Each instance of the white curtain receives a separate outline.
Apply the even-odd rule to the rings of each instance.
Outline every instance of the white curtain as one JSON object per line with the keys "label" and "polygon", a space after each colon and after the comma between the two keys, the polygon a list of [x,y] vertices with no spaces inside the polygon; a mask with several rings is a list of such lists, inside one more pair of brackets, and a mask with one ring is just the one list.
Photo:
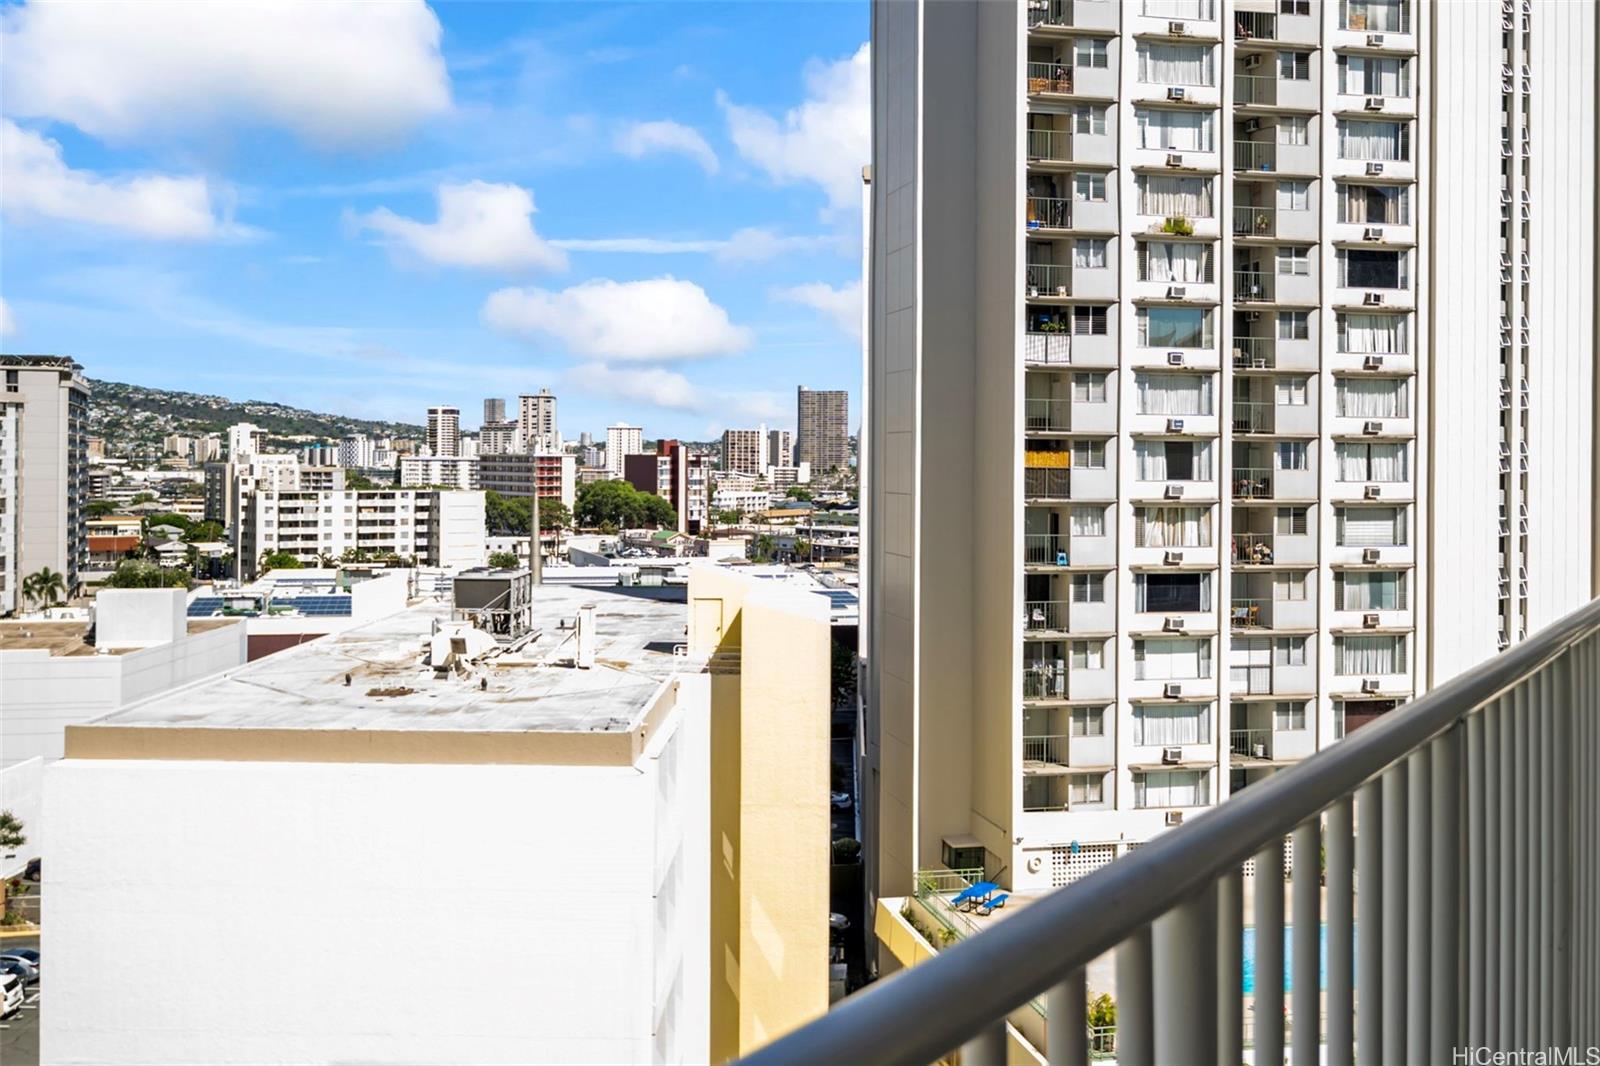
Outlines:
{"label": "white curtain", "polygon": [[1409,384],[1403,379],[1379,378],[1354,378],[1343,377],[1336,379],[1337,412],[1342,416],[1358,418],[1401,418],[1409,416]]}
{"label": "white curtain", "polygon": [[1139,808],[1190,807],[1207,805],[1208,799],[1207,771],[1198,770],[1179,770],[1175,771],[1151,771],[1135,775],[1135,806]]}
{"label": "white curtain", "polygon": [[1409,0],[1350,0],[1347,9],[1347,28],[1372,32],[1401,32],[1403,7]]}
{"label": "white curtain", "polygon": [[1213,413],[1213,385],[1210,375],[1154,373],[1136,374],[1138,413],[1168,416],[1209,415]]}
{"label": "white curtain", "polygon": [[1208,111],[1182,111],[1140,108],[1136,112],[1140,148],[1173,151],[1210,151],[1212,147],[1212,113]]}
{"label": "white curtain", "polygon": [[1148,242],[1143,245],[1146,267],[1145,281],[1179,284],[1197,284],[1206,281],[1206,267],[1209,249],[1206,244],[1183,242]]}
{"label": "white curtain", "polygon": [[1409,189],[1404,187],[1362,186],[1350,184],[1342,187],[1339,195],[1340,215],[1339,221],[1358,224],[1409,224]]}
{"label": "white curtain", "polygon": [[1104,774],[1080,774],[1068,776],[1068,806],[1085,806],[1103,803]]}
{"label": "white curtain", "polygon": [[1338,480],[1346,482],[1402,482],[1408,480],[1408,449],[1404,443],[1337,443],[1336,450]]}
{"label": "white curtain", "polygon": [[1405,637],[1398,635],[1375,635],[1371,636],[1340,636],[1335,638],[1335,670],[1338,675],[1379,675],[1403,673],[1406,668]]}
{"label": "white curtain", "polygon": [[1140,509],[1136,533],[1136,544],[1141,547],[1164,548],[1187,547],[1206,547],[1211,545],[1212,525],[1210,509],[1201,507],[1145,507]]}
{"label": "white curtain", "polygon": [[1156,216],[1182,216],[1192,218],[1212,218],[1211,179],[1140,175],[1137,179],[1141,214]]}
{"label": "white curtain", "polygon": [[1214,0],[1144,0],[1144,15],[1158,18],[1211,20],[1214,16]]}
{"label": "white curtain", "polygon": [[1364,507],[1348,507],[1340,509],[1337,520],[1337,544],[1347,547],[1381,547],[1406,544],[1405,514],[1401,508],[1391,507],[1368,508]]}
{"label": "white curtain", "polygon": [[1340,609],[1354,611],[1400,610],[1405,609],[1404,574],[1396,572],[1346,572],[1336,575],[1341,585],[1342,598]]}
{"label": "white curtain", "polygon": [[1135,745],[1170,746],[1210,743],[1210,723],[1209,704],[1184,704],[1175,706],[1159,705],[1141,705],[1135,709]]}
{"label": "white curtain", "polygon": [[1185,680],[1210,678],[1210,643],[1208,638],[1181,638],[1177,639],[1148,639],[1135,641],[1135,678],[1141,680]]}
{"label": "white curtain", "polygon": [[1338,317],[1338,332],[1342,343],[1339,351],[1349,354],[1405,354],[1408,350],[1408,315],[1377,315],[1357,313],[1340,313]]}
{"label": "white curtain", "polygon": [[1340,62],[1343,67],[1343,93],[1355,95],[1397,97],[1409,96],[1409,66],[1405,60],[1395,57],[1376,57],[1350,56],[1341,58]]}
{"label": "white curtain", "polygon": [[1071,536],[1098,537],[1105,537],[1105,509],[1101,507],[1074,507],[1071,513]]}
{"label": "white curtain", "polygon": [[1211,46],[1179,45],[1140,41],[1138,48],[1139,82],[1185,86],[1212,86],[1214,82],[1213,50]]}
{"label": "white curtain", "polygon": [[1404,128],[1400,123],[1340,120],[1338,127],[1339,158],[1347,160],[1366,161],[1402,161],[1407,158],[1406,141],[1403,132]]}

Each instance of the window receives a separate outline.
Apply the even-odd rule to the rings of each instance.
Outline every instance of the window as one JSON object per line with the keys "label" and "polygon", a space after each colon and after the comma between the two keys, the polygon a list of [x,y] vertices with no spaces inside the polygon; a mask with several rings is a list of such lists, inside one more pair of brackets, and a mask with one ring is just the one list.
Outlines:
{"label": "window", "polygon": [[1389,611],[1406,609],[1406,581],[1404,571],[1337,571],[1334,576],[1336,609],[1354,611]]}
{"label": "window", "polygon": [[1280,181],[1277,186],[1277,209],[1284,211],[1307,211],[1311,209],[1310,181]]}
{"label": "window", "polygon": [[1357,313],[1337,313],[1336,328],[1339,352],[1350,354],[1406,354],[1409,350],[1409,315],[1388,315]]}
{"label": "window", "polygon": [[1139,244],[1139,280],[1173,284],[1196,284],[1210,281],[1212,276],[1209,244],[1195,242],[1146,241]]}
{"label": "window", "polygon": [[1275,466],[1277,470],[1302,471],[1309,469],[1309,443],[1304,441],[1280,441],[1275,447]]}
{"label": "window", "polygon": [[1336,479],[1343,482],[1400,483],[1408,480],[1408,449],[1406,443],[1337,442],[1335,446]]}
{"label": "window", "polygon": [[1087,135],[1104,135],[1106,131],[1106,108],[1102,106],[1081,105],[1074,110],[1073,117],[1074,133]]}
{"label": "window", "polygon": [[1289,15],[1310,16],[1311,0],[1280,0],[1279,13],[1283,15]]}
{"label": "window", "polygon": [[1347,0],[1342,6],[1344,22],[1343,28],[1357,31],[1376,32],[1409,32],[1409,0]]}
{"label": "window", "polygon": [[1077,737],[1098,737],[1104,735],[1105,717],[1104,708],[1094,707],[1073,707],[1070,716],[1070,735]]}
{"label": "window", "polygon": [[1403,378],[1349,377],[1337,377],[1335,381],[1337,413],[1341,416],[1370,419],[1409,417],[1409,381]]}
{"label": "window", "polygon": [[1152,704],[1135,705],[1134,710],[1134,744],[1150,746],[1175,746],[1211,743],[1211,718],[1209,704],[1156,705]]}
{"label": "window", "polygon": [[1291,666],[1305,666],[1307,662],[1307,639],[1303,637],[1281,637],[1273,639],[1273,665],[1282,667]]}
{"label": "window", "polygon": [[1105,582],[1102,574],[1076,573],[1071,575],[1070,587],[1072,603],[1105,603]]}
{"label": "window", "polygon": [[1213,382],[1210,374],[1191,374],[1140,372],[1136,374],[1137,413],[1170,416],[1213,415]]}
{"label": "window", "polygon": [[1140,638],[1134,641],[1135,675],[1136,680],[1188,680],[1205,679],[1211,676],[1210,638],[1176,638],[1172,639]]}
{"label": "window", "polygon": [[1410,93],[1410,65],[1407,59],[1396,57],[1341,55],[1338,60],[1340,92],[1353,95],[1388,97],[1408,97]]}
{"label": "window", "polygon": [[1196,20],[1209,21],[1214,18],[1214,0],[1144,0],[1144,14],[1152,17],[1181,20]]}
{"label": "window", "polygon": [[1079,172],[1074,175],[1073,196],[1077,202],[1106,202],[1106,184],[1105,175],[1101,173]]}
{"label": "window", "polygon": [[1338,221],[1366,225],[1404,225],[1410,223],[1410,189],[1402,186],[1364,185],[1345,183],[1340,185],[1337,198]]}
{"label": "window", "polygon": [[1339,676],[1400,674],[1406,671],[1406,645],[1404,635],[1336,635],[1334,639],[1335,674]]}
{"label": "window", "polygon": [[1209,770],[1176,770],[1172,771],[1150,771],[1134,774],[1135,807],[1143,809],[1207,806],[1209,795]]}
{"label": "window", "polygon": [[1169,44],[1141,40],[1137,45],[1138,79],[1141,83],[1184,86],[1211,86],[1215,84],[1213,47],[1206,45],[1191,45]]}
{"label": "window", "polygon": [[1072,334],[1077,335],[1107,335],[1107,309],[1103,306],[1074,306],[1072,310]]}
{"label": "window", "polygon": [[1211,321],[1211,309],[1190,307],[1141,307],[1137,313],[1138,341],[1140,347],[1163,348],[1209,348],[1212,344]]}
{"label": "window", "polygon": [[1072,508],[1070,518],[1071,537],[1102,537],[1106,536],[1105,508],[1098,506],[1078,506]]}
{"label": "window", "polygon": [[1079,38],[1075,41],[1073,63],[1075,67],[1104,69],[1108,67],[1107,41],[1099,38]]}
{"label": "window", "polygon": [[1137,573],[1135,577],[1135,610],[1141,613],[1164,614],[1205,612],[1211,609],[1210,574],[1180,573]]}
{"label": "window", "polygon": [[1273,591],[1275,600],[1289,602],[1302,602],[1308,599],[1308,590],[1306,576],[1303,572],[1279,574],[1274,583]]}
{"label": "window", "polygon": [[1070,667],[1075,670],[1103,670],[1103,641],[1090,641],[1081,640],[1069,642]]}
{"label": "window", "polygon": [[1310,58],[1309,53],[1299,52],[1283,52],[1278,54],[1278,77],[1283,80],[1297,80],[1304,81],[1310,79]]}
{"label": "window", "polygon": [[1136,479],[1142,481],[1208,481],[1212,479],[1210,443],[1205,441],[1137,440],[1135,444]]}
{"label": "window", "polygon": [[1281,276],[1310,276],[1310,249],[1306,247],[1279,247],[1276,252],[1276,273]]}
{"label": "window", "polygon": [[1273,730],[1278,731],[1299,731],[1306,729],[1306,715],[1304,703],[1283,702],[1274,705],[1273,716]]}
{"label": "window", "polygon": [[1211,511],[1209,507],[1150,506],[1137,508],[1135,530],[1136,546],[1154,548],[1209,547],[1212,542],[1212,522]]}
{"label": "window", "polygon": [[1338,154],[1341,159],[1359,161],[1409,161],[1410,133],[1408,123],[1384,122],[1340,119],[1337,128]]}
{"label": "window", "polygon": [[1378,251],[1352,248],[1338,250],[1339,285],[1355,288],[1404,290],[1409,288],[1407,254],[1400,251]]}
{"label": "window", "polygon": [[1341,507],[1336,510],[1336,545],[1343,547],[1379,547],[1404,546],[1407,542],[1407,515],[1404,507]]}
{"label": "window", "polygon": [[1293,117],[1285,116],[1278,119],[1276,142],[1281,145],[1292,145],[1301,146],[1309,144],[1309,118],[1302,116]]}
{"label": "window", "polygon": [[1183,111],[1148,108],[1136,108],[1136,121],[1138,132],[1138,147],[1168,151],[1212,151],[1212,140],[1213,118],[1211,111]]}
{"label": "window", "polygon": [[1067,805],[1069,809],[1075,807],[1090,807],[1104,804],[1104,774],[1072,774],[1067,776],[1067,786],[1068,792]]}
{"label": "window", "polygon": [[1104,441],[1077,440],[1073,442],[1071,448],[1071,465],[1078,468],[1089,469],[1106,469],[1106,450]]}
{"label": "window", "polygon": [[1283,406],[1302,406],[1308,404],[1308,377],[1279,377],[1275,379],[1274,390],[1276,404]]}
{"label": "window", "polygon": [[1100,371],[1096,372],[1077,372],[1072,375],[1072,400],[1076,403],[1105,403],[1107,398],[1107,372]]}
{"label": "window", "polygon": [[1275,533],[1280,536],[1302,536],[1308,534],[1308,508],[1303,506],[1277,508],[1275,515]]}
{"label": "window", "polygon": [[1213,216],[1212,185],[1210,178],[1190,177],[1172,177],[1156,175],[1137,175],[1136,184],[1140,214],[1166,217],[1209,218]]}
{"label": "window", "polygon": [[1102,238],[1092,239],[1081,238],[1074,242],[1073,253],[1073,265],[1075,269],[1104,269],[1107,265],[1107,240]]}
{"label": "window", "polygon": [[1309,340],[1309,311],[1280,311],[1277,316],[1278,332],[1278,339],[1287,340]]}

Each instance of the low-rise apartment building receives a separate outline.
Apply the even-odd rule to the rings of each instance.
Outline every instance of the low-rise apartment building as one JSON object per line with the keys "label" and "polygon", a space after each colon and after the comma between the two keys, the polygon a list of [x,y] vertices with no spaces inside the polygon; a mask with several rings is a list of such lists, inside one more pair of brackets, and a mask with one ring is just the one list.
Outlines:
{"label": "low-rise apartment building", "polygon": [[434,456],[405,457],[399,462],[400,486],[404,488],[417,488],[431,486],[442,486],[464,490],[479,489],[479,458],[462,456],[448,457]]}
{"label": "low-rise apartment building", "polygon": [[511,453],[495,455],[484,454],[478,457],[478,484],[480,488],[507,496],[530,497],[537,493],[540,499],[556,499],[571,509],[575,504],[577,477],[575,456],[568,454],[544,454]]}
{"label": "low-rise apartment building", "polygon": [[261,492],[252,495],[239,521],[235,555],[241,580],[254,580],[264,556],[285,551],[308,566],[343,558],[347,551],[376,556],[393,555],[425,566],[455,569],[481,564],[485,552],[484,497],[481,491],[391,489],[368,490]]}

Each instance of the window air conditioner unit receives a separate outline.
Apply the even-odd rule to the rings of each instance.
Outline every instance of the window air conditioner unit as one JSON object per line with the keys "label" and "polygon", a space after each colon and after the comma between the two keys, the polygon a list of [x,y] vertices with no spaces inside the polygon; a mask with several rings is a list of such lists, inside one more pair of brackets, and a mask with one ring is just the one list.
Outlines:
{"label": "window air conditioner unit", "polygon": [[1179,352],[1167,352],[1167,364],[1173,366],[1182,366],[1184,361],[1183,353]]}
{"label": "window air conditioner unit", "polygon": [[1174,682],[1170,682],[1163,685],[1163,697],[1172,699],[1181,698],[1182,694],[1182,684]]}
{"label": "window air conditioner unit", "polygon": [[1383,428],[1381,421],[1367,421],[1363,423],[1363,433],[1371,435],[1381,434]]}
{"label": "window air conditioner unit", "polygon": [[1177,484],[1167,484],[1164,495],[1166,499],[1181,499],[1183,495],[1183,489],[1181,485]]}
{"label": "window air conditioner unit", "polygon": [[1184,431],[1185,423],[1183,419],[1175,419],[1169,418],[1166,422],[1166,431],[1170,433],[1180,433]]}
{"label": "window air conditioner unit", "polygon": [[1363,231],[1363,239],[1370,241],[1381,241],[1383,237],[1382,229],[1377,227],[1366,227]]}
{"label": "window air conditioner unit", "polygon": [[1379,562],[1381,557],[1380,549],[1376,548],[1365,548],[1362,554],[1362,562],[1368,564],[1375,564]]}
{"label": "window air conditioner unit", "polygon": [[1179,167],[1183,166],[1183,157],[1181,153],[1169,153],[1166,158],[1166,165],[1170,167]]}
{"label": "window air conditioner unit", "polygon": [[1165,765],[1176,765],[1182,762],[1182,748],[1174,746],[1172,747],[1163,747],[1162,752],[1162,763]]}
{"label": "window air conditioner unit", "polygon": [[1381,490],[1381,486],[1373,484],[1365,486],[1364,495],[1365,499],[1376,499],[1380,498]]}
{"label": "window air conditioner unit", "polygon": [[1380,370],[1383,366],[1383,357],[1379,355],[1367,355],[1363,362],[1363,368],[1367,370]]}
{"label": "window air conditioner unit", "polygon": [[1362,681],[1361,688],[1361,692],[1369,694],[1375,694],[1380,691],[1380,683],[1378,679],[1369,678]]}
{"label": "window air conditioner unit", "polygon": [[1181,565],[1184,560],[1184,554],[1180,551],[1173,551],[1169,550],[1164,552],[1163,559],[1164,564],[1169,565]]}
{"label": "window air conditioner unit", "polygon": [[1377,613],[1364,613],[1362,625],[1366,628],[1377,628],[1380,624],[1380,615]]}
{"label": "window air conditioner unit", "polygon": [[1183,632],[1183,619],[1178,616],[1166,616],[1163,621],[1163,632]]}
{"label": "window air conditioner unit", "polygon": [[1170,36],[1186,36],[1186,24],[1181,21],[1170,21],[1168,25],[1168,31]]}
{"label": "window air conditioner unit", "polygon": [[1169,299],[1183,299],[1186,295],[1186,286],[1169,286],[1166,294]]}
{"label": "window air conditioner unit", "polygon": [[1378,33],[1367,34],[1366,41],[1367,47],[1383,47],[1385,42],[1384,34]]}
{"label": "window air conditioner unit", "polygon": [[1183,824],[1183,811],[1173,810],[1165,812],[1165,826],[1177,826]]}
{"label": "window air conditioner unit", "polygon": [[1186,90],[1181,87],[1170,87],[1167,91],[1167,99],[1171,101],[1184,101],[1186,98]]}
{"label": "window air conditioner unit", "polygon": [[1368,176],[1379,176],[1383,174],[1384,170],[1384,164],[1377,162],[1367,162],[1365,171]]}
{"label": "window air conditioner unit", "polygon": [[1364,105],[1364,109],[1368,111],[1381,111],[1384,105],[1382,97],[1369,96],[1365,98]]}
{"label": "window air conditioner unit", "polygon": [[1363,306],[1381,306],[1383,302],[1383,297],[1381,293],[1375,292],[1368,292],[1363,294]]}

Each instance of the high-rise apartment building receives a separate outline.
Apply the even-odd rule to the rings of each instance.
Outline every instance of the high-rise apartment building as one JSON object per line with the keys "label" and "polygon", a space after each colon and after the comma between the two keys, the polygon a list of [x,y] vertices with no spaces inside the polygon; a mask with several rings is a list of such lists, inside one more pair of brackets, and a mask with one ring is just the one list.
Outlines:
{"label": "high-rise apartment building", "polygon": [[619,423],[607,428],[606,451],[606,468],[610,479],[620,479],[624,477],[625,463],[625,456],[642,452],[642,427]]}
{"label": "high-rise apartment building", "polygon": [[625,459],[625,477],[637,490],[661,496],[671,504],[677,515],[677,527],[680,532],[699,534],[704,529],[707,515],[710,457],[704,454],[692,453],[677,440],[664,439],[658,441],[656,454],[629,455]]}
{"label": "high-rise apartment building", "polygon": [[338,465],[349,468],[368,468],[378,465],[376,461],[376,449],[374,439],[366,434],[356,434],[352,433],[341,438],[338,449]]}
{"label": "high-rise apartment building", "polygon": [[478,451],[480,455],[489,455],[506,454],[517,450],[518,424],[515,420],[485,421],[479,431]]}
{"label": "high-rise apartment building", "polygon": [[800,385],[797,395],[797,437],[795,447],[795,461],[809,463],[813,471],[822,472],[849,468],[850,446],[848,424],[848,392],[841,390],[812,390]]}
{"label": "high-rise apartment building", "polygon": [[557,398],[547,389],[541,389],[537,394],[519,396],[518,424],[523,450],[536,453],[553,453],[561,450],[561,439],[557,422]]}
{"label": "high-rise apartment building", "polygon": [[79,365],[70,358],[50,355],[0,355],[3,390],[0,394],[0,557],[0,612],[21,608],[20,585],[28,577],[46,568],[62,575],[69,596],[78,588],[80,568],[87,562],[86,504],[88,463],[87,446],[89,388]]}
{"label": "high-rise apartment building", "polygon": [[722,471],[743,474],[754,477],[760,477],[767,465],[768,435],[765,425],[754,429],[726,429],[721,437]]}
{"label": "high-rise apartment building", "polygon": [[426,443],[431,455],[442,457],[454,457],[460,454],[460,435],[459,408],[447,406],[429,407],[427,412]]}
{"label": "high-rise apartment building", "polygon": [[479,456],[459,456],[451,458],[431,456],[404,457],[399,463],[399,485],[404,488],[427,487],[444,487],[463,490],[479,489]]}
{"label": "high-rise apartment building", "polygon": [[267,434],[265,430],[248,423],[238,423],[228,429],[227,459],[232,462],[244,462],[252,455],[265,450]]}
{"label": "high-rise apartment building", "polygon": [[794,465],[794,453],[790,431],[774,429],[767,434],[766,466],[789,467]]}
{"label": "high-rise apartment building", "polygon": [[[870,223],[867,528],[870,795],[874,891],[903,894],[919,867],[982,867],[1017,890],[1060,885],[1338,738],[1589,597],[1594,581],[1594,190],[1570,180],[1595,166],[1594,6],[1553,3],[1434,4],[1408,0],[1083,0],[1012,3],[876,3],[873,15],[874,136]],[[810,455],[803,390],[798,454]]]}
{"label": "high-rise apartment building", "polygon": [[531,497],[536,494],[542,499],[558,500],[570,509],[574,506],[577,480],[575,456],[564,454],[532,454],[516,452],[512,453],[481,455],[476,461],[476,487],[505,496]]}
{"label": "high-rise apartment building", "polygon": [[482,423],[487,424],[493,422],[501,422],[506,421],[506,407],[504,398],[486,398],[483,402],[483,412]]}

